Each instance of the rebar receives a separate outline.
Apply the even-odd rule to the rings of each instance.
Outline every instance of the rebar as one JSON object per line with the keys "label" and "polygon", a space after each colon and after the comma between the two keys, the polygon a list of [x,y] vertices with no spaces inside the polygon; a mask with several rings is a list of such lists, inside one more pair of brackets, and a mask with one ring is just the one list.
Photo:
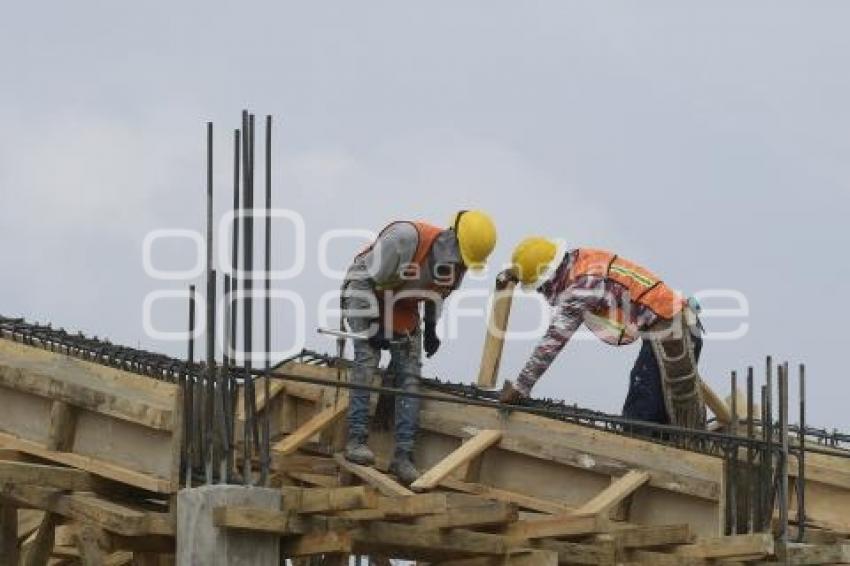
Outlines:
{"label": "rebar", "polygon": [[[196,426],[194,420],[194,401],[195,377],[190,371],[182,372],[184,383],[184,422],[182,450],[182,464],[185,468],[185,487],[191,487],[191,480],[193,464],[193,437]],[[195,306],[195,285],[189,285],[189,308],[188,317],[187,360],[190,368],[194,363]]]}
{"label": "rebar", "polygon": [[272,115],[266,115],[265,158],[265,265],[264,322],[264,367],[265,371],[263,401],[261,460],[261,480],[262,485],[268,485],[270,462],[270,425],[269,416],[270,388],[271,348],[271,208],[272,188],[271,174]]}
{"label": "rebar", "polygon": [[[727,486],[728,491],[729,527],[729,534],[737,534],[738,503],[737,498],[738,474],[738,445],[733,445],[728,462],[729,470],[729,480]],[[738,427],[737,396],[737,371],[731,371],[731,419],[729,432],[733,437],[737,437]]]}
{"label": "rebar", "polygon": [[806,405],[805,396],[805,364],[799,364],[799,419],[798,442],[798,454],[797,458],[798,468],[796,484],[797,506],[797,536],[798,542],[804,542],[806,516],[805,511],[805,499],[806,481],[805,466],[806,436],[805,432],[806,426],[806,416],[805,411]]}
{"label": "rebar", "polygon": [[[756,520],[756,512],[757,504],[756,500],[757,480],[758,480],[755,468],[755,450],[752,444],[747,445],[747,469],[748,473],[747,482],[747,533],[753,533]],[[747,438],[751,440],[755,439],[754,420],[754,368],[750,365],[747,370],[747,426]]]}
{"label": "rebar", "polygon": [[780,441],[781,447],[779,489],[780,535],[780,540],[787,545],[788,539],[788,506],[789,502],[788,481],[788,466],[789,450],[788,427],[788,377],[789,371],[787,361],[778,367],[779,411]]}

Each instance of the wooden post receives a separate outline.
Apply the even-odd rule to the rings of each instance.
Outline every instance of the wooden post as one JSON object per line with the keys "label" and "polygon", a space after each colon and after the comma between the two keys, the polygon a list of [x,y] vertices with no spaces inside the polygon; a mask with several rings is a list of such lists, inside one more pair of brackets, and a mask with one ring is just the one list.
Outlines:
{"label": "wooden post", "polygon": [[501,286],[497,280],[492,308],[488,322],[477,385],[483,388],[494,388],[498,377],[498,373],[511,306],[516,282],[511,281]]}
{"label": "wooden post", "polygon": [[62,401],[53,401],[50,409],[49,424],[49,430],[47,444],[48,450],[61,451],[68,451],[72,448],[75,429],[75,421],[73,408],[68,404]]}
{"label": "wooden post", "polygon": [[50,512],[46,512],[41,524],[22,562],[23,566],[43,566],[47,564],[54,547],[55,537],[55,529],[58,516]]}
{"label": "wooden post", "polygon": [[0,506],[0,564],[7,564],[14,565],[18,564],[18,557],[19,553],[18,542],[18,531],[17,508],[7,503],[5,503]]}

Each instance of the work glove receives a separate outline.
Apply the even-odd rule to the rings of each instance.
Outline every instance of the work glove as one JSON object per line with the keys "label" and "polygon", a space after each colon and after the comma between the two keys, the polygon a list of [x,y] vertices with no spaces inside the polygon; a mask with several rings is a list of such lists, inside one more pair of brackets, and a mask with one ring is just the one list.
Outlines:
{"label": "work glove", "polygon": [[441,344],[441,342],[436,333],[436,324],[426,323],[425,326],[423,346],[427,357],[430,358],[437,352]]}
{"label": "work glove", "polygon": [[506,269],[499,273],[496,278],[496,289],[501,290],[505,289],[509,283],[517,283],[518,279],[516,275],[512,269]]}
{"label": "work glove", "polygon": [[520,391],[513,387],[511,381],[506,380],[499,398],[500,403],[507,404],[517,404],[524,398]]}
{"label": "work glove", "polygon": [[378,350],[389,350],[391,345],[389,340],[384,333],[382,329],[379,332],[368,338],[368,342],[371,347]]}

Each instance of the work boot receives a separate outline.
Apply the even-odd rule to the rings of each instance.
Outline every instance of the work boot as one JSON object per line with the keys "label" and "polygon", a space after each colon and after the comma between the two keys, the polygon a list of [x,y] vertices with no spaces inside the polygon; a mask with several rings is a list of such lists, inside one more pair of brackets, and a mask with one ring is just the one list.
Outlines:
{"label": "work boot", "polygon": [[353,463],[366,466],[370,466],[374,464],[375,460],[374,454],[364,441],[359,439],[350,439],[347,443],[344,453],[344,457],[349,461]]}
{"label": "work boot", "polygon": [[389,469],[390,473],[396,476],[401,484],[408,486],[414,482],[420,477],[420,473],[414,465],[412,461],[410,453],[397,453],[390,464]]}

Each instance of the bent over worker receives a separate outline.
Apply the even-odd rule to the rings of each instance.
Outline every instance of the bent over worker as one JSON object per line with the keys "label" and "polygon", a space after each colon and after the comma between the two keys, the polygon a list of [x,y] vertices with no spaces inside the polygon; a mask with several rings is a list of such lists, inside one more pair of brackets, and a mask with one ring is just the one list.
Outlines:
{"label": "bent over worker", "polygon": [[504,280],[515,278],[524,288],[538,290],[553,308],[551,323],[514,383],[507,382],[500,398],[509,404],[528,396],[537,381],[583,323],[598,337],[609,344],[617,346],[631,343],[641,336],[642,346],[630,376],[630,386],[623,410],[624,418],[698,428],[705,427],[705,409],[697,366],[702,344],[697,301],[686,299],[650,271],[612,252],[590,248],[567,250],[556,242],[542,237],[530,237],[521,242],[514,251],[511,269],[499,275]]}
{"label": "bent over worker", "polygon": [[[442,228],[423,222],[397,221],[386,226],[371,245],[356,256],[346,275],[342,296],[343,317],[351,331],[369,337],[353,339],[354,355],[352,382],[367,384],[378,366],[382,349],[390,351],[397,386],[409,392],[418,391],[424,328],[424,351],[430,358],[440,347],[436,326],[444,299],[459,286],[467,269],[481,269],[496,243],[495,225],[487,214],[475,210],[458,212],[450,228]],[[410,484],[420,476],[411,459],[418,427],[420,402],[419,398],[398,396],[395,401],[395,453],[389,469],[402,483]],[[348,410],[348,437],[344,455],[348,460],[361,465],[374,464],[374,455],[368,446],[370,393],[364,390],[352,390]],[[420,305],[425,315],[420,317]]]}

